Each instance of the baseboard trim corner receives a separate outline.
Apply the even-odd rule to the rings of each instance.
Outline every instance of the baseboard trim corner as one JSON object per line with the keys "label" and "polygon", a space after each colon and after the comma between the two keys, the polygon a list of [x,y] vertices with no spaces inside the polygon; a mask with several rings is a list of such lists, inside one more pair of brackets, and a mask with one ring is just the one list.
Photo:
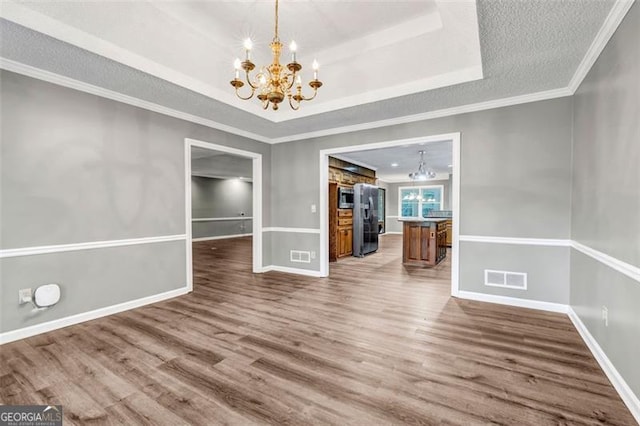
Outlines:
{"label": "baseboard trim corner", "polygon": [[313,277],[320,277],[318,278],[324,277],[320,271],[303,269],[297,268],[288,267],[276,265],[271,265],[263,267],[262,272],[269,272],[271,271],[288,273]]}
{"label": "baseboard trim corner", "polygon": [[533,309],[566,314],[568,313],[568,305],[556,303],[539,301],[534,300],[487,294],[460,290],[455,297],[462,299],[493,303],[511,306]]}
{"label": "baseboard trim corner", "polygon": [[107,316],[165,300],[189,293],[188,287],[182,287],[173,290],[129,301],[114,305],[101,308],[38,324],[15,330],[8,331],[0,334],[0,345],[23,339],[77,324]]}
{"label": "baseboard trim corner", "polygon": [[567,312],[570,319],[585,343],[604,372],[637,422],[640,424],[640,399],[634,393],[615,367],[601,347],[577,314],[570,305]]}

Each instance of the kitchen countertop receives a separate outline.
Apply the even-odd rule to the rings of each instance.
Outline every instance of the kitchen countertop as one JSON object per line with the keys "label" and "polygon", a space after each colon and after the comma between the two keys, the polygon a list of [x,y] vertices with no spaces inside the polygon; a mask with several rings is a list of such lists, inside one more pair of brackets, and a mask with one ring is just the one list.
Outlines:
{"label": "kitchen countertop", "polygon": [[449,218],[424,218],[404,217],[400,217],[399,216],[398,221],[407,222],[441,222],[446,221],[451,219]]}

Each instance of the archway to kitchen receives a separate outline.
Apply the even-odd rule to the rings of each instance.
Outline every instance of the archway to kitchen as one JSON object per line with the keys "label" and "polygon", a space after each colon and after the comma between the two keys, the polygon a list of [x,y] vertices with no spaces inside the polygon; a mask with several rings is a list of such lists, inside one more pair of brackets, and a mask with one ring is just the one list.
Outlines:
{"label": "archway to kitchen", "polygon": [[[320,150],[320,256],[320,271],[322,276],[329,276],[330,218],[329,199],[329,173],[330,157],[348,159],[355,156],[353,154],[365,151],[382,150],[393,148],[400,148],[413,149],[416,153],[411,169],[418,169],[420,158],[418,151],[429,151],[429,147],[449,143],[451,147],[451,179],[449,200],[448,204],[451,211],[452,227],[452,237],[450,253],[451,275],[451,295],[456,296],[458,292],[459,278],[459,237],[460,189],[460,150],[461,136],[459,132],[429,136],[357,145]],[[389,216],[395,216],[394,212],[387,211],[385,221],[398,219]],[[428,181],[419,183],[428,186]],[[428,167],[428,158],[425,159]]]}
{"label": "archway to kitchen", "polygon": [[[262,272],[262,155],[255,153],[212,143],[186,138],[185,143],[185,212],[187,287],[189,291],[193,291],[193,242],[198,240],[203,241],[214,241],[222,238],[245,237],[251,239],[251,250],[247,252],[247,258],[251,257],[252,272],[257,273]],[[212,184],[223,185],[228,199],[230,186],[237,186],[238,191],[250,198],[250,208],[233,206],[229,212],[216,208],[216,213],[223,212],[223,214],[209,214],[205,206],[194,215],[194,178],[208,181],[201,182],[201,186],[209,188]],[[197,160],[206,158],[219,165],[214,167],[216,171],[212,173],[207,166],[198,168]],[[212,230],[205,229],[216,223],[217,229],[208,237],[199,234],[194,236],[194,229],[204,226],[204,231],[211,234]],[[239,169],[246,170],[245,176],[240,175]],[[239,167],[232,168],[235,158]],[[208,182],[209,180],[224,181],[224,182]],[[221,224],[224,229],[220,229]]]}

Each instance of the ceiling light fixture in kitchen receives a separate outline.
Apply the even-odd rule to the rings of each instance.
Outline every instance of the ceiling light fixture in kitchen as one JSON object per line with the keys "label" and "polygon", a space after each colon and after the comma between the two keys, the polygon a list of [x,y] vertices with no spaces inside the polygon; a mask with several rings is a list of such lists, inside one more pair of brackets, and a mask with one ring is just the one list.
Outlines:
{"label": "ceiling light fixture in kitchen", "polygon": [[409,178],[414,181],[425,181],[436,177],[436,173],[432,170],[428,170],[425,163],[424,158],[425,151],[419,151],[420,156],[420,160],[417,172],[409,173]]}
{"label": "ceiling light fixture in kitchen", "polygon": [[[280,64],[280,57],[283,46],[278,35],[278,0],[275,1],[275,34],[270,45],[273,57],[273,61],[270,65],[261,67],[256,75],[251,78],[250,73],[256,66],[250,60],[252,45],[251,39],[245,40],[246,59],[242,63],[238,57],[234,62],[235,70],[235,78],[229,83],[234,87],[237,97],[243,100],[251,99],[257,91],[257,98],[261,101],[263,109],[267,109],[271,105],[273,110],[278,110],[279,104],[287,98],[292,110],[298,110],[302,101],[310,101],[316,97],[318,88],[322,86],[322,82],[318,80],[318,62],[314,60],[312,66],[315,78],[308,83],[313,90],[313,95],[309,97],[302,95],[302,80],[299,73],[303,67],[296,60],[297,45],[293,40],[290,45],[291,62],[285,66]],[[246,84],[240,79],[240,69],[244,70],[246,79],[251,91],[247,96],[241,96],[238,90]]]}

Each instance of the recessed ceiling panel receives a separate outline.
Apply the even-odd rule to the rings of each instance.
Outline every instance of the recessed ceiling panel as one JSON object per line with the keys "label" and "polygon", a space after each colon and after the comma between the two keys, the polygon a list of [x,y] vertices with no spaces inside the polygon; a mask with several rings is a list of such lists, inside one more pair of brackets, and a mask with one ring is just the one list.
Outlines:
{"label": "recessed ceiling panel", "polygon": [[[447,2],[426,0],[391,2],[282,1],[280,5],[280,37],[286,47],[293,38],[299,46],[299,61],[303,66],[303,82],[311,79],[311,63],[315,58],[321,63],[320,78],[324,83],[316,99],[295,112],[282,107],[279,111],[263,111],[258,101],[241,101],[235,95],[229,82],[233,77],[233,60],[244,55],[243,38],[251,37],[255,44],[252,59],[256,65],[267,65],[271,60],[268,46],[274,31],[274,1],[135,1],[121,2],[65,1],[46,2],[38,1],[3,2],[3,16],[20,24],[233,106],[278,122],[483,78],[475,1]],[[286,48],[281,62],[289,62],[289,52]]]}

